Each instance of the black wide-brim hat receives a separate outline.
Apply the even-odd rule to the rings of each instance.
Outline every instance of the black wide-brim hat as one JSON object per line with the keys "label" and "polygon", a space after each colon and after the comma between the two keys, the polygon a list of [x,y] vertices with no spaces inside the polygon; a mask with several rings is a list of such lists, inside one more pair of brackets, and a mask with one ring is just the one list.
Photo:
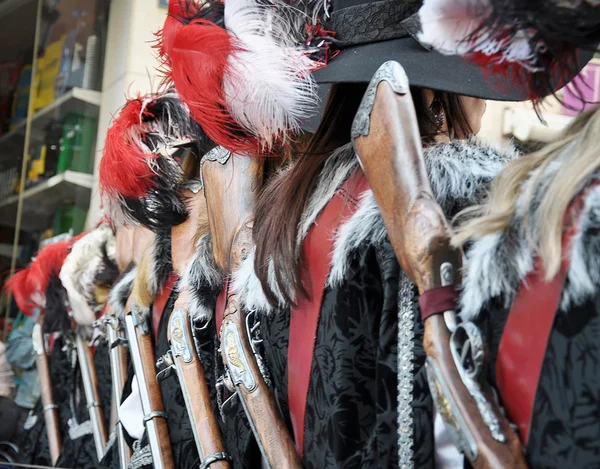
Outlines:
{"label": "black wide-brim hat", "polygon": [[[369,82],[379,66],[390,59],[400,63],[406,72],[410,85],[485,99],[501,101],[523,101],[532,98],[525,85],[525,76],[509,69],[503,75],[494,75],[492,70],[470,62],[462,57],[443,55],[420,43],[416,38],[420,28],[418,20],[418,12],[422,0],[385,0],[381,1],[359,0],[333,0],[326,28],[336,33],[333,48],[339,52],[326,66],[314,72],[315,81],[320,84]],[[593,57],[593,51],[580,50],[578,54],[579,59],[567,77],[563,74],[549,77],[552,86],[547,88],[549,92],[558,90],[567,84]]]}

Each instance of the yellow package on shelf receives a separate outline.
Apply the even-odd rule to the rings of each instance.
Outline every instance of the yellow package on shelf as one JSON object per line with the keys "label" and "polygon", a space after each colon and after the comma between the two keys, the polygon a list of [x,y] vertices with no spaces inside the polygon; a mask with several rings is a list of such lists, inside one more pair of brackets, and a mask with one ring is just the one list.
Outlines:
{"label": "yellow package on shelf", "polygon": [[48,45],[42,57],[38,58],[38,72],[36,82],[34,87],[35,91],[34,98],[34,107],[36,111],[54,102],[56,98],[55,94],[56,84],[56,79],[60,72],[62,57],[66,36],[62,36],[60,39]]}

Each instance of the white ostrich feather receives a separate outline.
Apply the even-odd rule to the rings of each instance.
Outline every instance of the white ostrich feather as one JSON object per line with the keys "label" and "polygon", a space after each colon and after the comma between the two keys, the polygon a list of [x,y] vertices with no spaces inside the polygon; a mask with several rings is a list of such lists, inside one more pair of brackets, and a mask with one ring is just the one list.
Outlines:
{"label": "white ostrich feather", "polygon": [[238,123],[259,140],[265,148],[271,147],[275,139],[285,137],[288,131],[298,129],[302,121],[310,117],[316,108],[317,101],[316,86],[310,73],[312,62],[301,47],[293,45],[288,32],[291,27],[277,11],[258,4],[255,0],[228,0],[225,4],[225,27],[238,42],[242,49],[231,55],[229,59],[229,71],[224,78],[224,91],[230,111]]}
{"label": "white ostrich feather", "polygon": [[536,70],[535,65],[536,56],[530,45],[532,31],[520,30],[502,35],[492,35],[481,26],[491,13],[491,7],[488,0],[425,0],[419,12],[422,31],[419,35],[420,41],[431,46],[441,53],[447,55],[462,55],[479,52],[489,56],[495,56],[493,60],[499,63],[503,62],[518,63],[532,71]]}
{"label": "white ostrich feather", "polygon": [[96,320],[94,289],[94,279],[103,262],[102,246],[106,245],[107,255],[114,260],[116,244],[114,235],[111,229],[105,225],[89,233],[74,244],[61,269],[59,276],[66,291],[74,320],[81,326],[90,326]]}

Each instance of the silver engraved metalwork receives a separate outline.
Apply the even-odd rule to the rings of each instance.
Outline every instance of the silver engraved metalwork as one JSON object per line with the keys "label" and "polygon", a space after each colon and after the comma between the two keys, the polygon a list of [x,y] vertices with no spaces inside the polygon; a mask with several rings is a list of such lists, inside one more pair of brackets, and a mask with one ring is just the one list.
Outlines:
{"label": "silver engraved metalwork", "polygon": [[182,310],[176,309],[172,314],[169,323],[171,342],[171,350],[174,357],[181,357],[185,363],[191,362],[193,358],[191,344],[189,343],[187,334],[185,334],[185,326],[186,316]]}
{"label": "silver engraved metalwork", "polygon": [[184,190],[188,190],[195,194],[196,194],[202,189],[203,185],[201,180],[193,179],[189,180],[179,183],[179,187]]}
{"label": "silver engraved metalwork", "polygon": [[502,443],[506,442],[506,436],[502,430],[500,423],[490,403],[484,395],[479,384],[482,371],[485,366],[485,350],[481,333],[478,327],[473,322],[468,322],[458,325],[456,330],[452,333],[450,340],[450,347],[452,355],[463,383],[475,401],[478,410],[484,422],[490,431],[494,439]]}
{"label": "silver engraved metalwork", "polygon": [[150,333],[148,317],[149,317],[149,312],[148,308],[143,308],[139,306],[132,300],[132,314],[131,314],[133,321],[135,327],[139,328],[143,335],[147,335]]}
{"label": "silver engraved metalwork", "polygon": [[414,286],[405,274],[401,271],[398,304],[398,431],[399,469],[413,469],[414,465],[413,450],[413,391],[414,373],[413,375],[414,361]]}
{"label": "silver engraved metalwork", "polygon": [[88,420],[80,424],[73,420],[74,419],[69,419],[68,422],[69,429],[68,430],[69,436],[72,440],[76,440],[86,435],[91,435],[93,432],[92,428],[92,424],[90,420]]}
{"label": "silver engraved metalwork", "polygon": [[39,356],[44,354],[44,348],[43,335],[41,325],[36,323],[33,328],[32,335],[33,349],[35,354]]}
{"label": "silver engraved metalwork", "polygon": [[361,136],[368,136],[370,129],[370,117],[374,103],[377,90],[379,83],[386,80],[390,85],[395,93],[404,95],[409,92],[409,83],[407,75],[401,65],[395,61],[387,61],[379,67],[370,82],[354,119],[351,131],[351,136],[353,140]]}
{"label": "silver engraved metalwork", "polygon": [[235,324],[227,320],[224,325],[224,340],[223,344],[227,361],[227,366],[231,380],[235,386],[242,384],[248,392],[252,392],[257,388],[257,384],[250,370],[249,361],[244,352],[239,331]]}
{"label": "silver engraved metalwork", "polygon": [[200,178],[201,186],[204,187],[203,171],[202,170],[204,163],[208,161],[215,161],[222,165],[226,164],[232,154],[230,151],[221,146],[217,146],[208,152],[201,158],[200,165]]}
{"label": "silver engraved metalwork", "polygon": [[134,443],[133,453],[130,460],[129,465],[129,469],[138,469],[142,467],[153,465],[153,459],[151,450],[150,445],[146,445],[140,449],[140,443],[138,439]]}
{"label": "silver engraved metalwork", "polygon": [[264,380],[268,387],[272,387],[270,376],[262,358],[257,348],[258,345],[264,341],[260,337],[260,321],[256,320],[257,315],[255,310],[249,312],[246,316],[245,320],[246,324],[246,329],[254,357],[255,356],[259,370]]}
{"label": "silver engraved metalwork", "polygon": [[433,401],[444,422],[453,442],[459,451],[463,453],[471,461],[475,461],[478,456],[478,450],[476,442],[465,422],[450,392],[442,374],[438,364],[431,356],[426,359],[426,367],[428,382]]}
{"label": "silver engraved metalwork", "polygon": [[[450,262],[446,262],[441,265],[440,270],[440,274],[442,286],[447,286],[453,284],[455,280],[455,268]],[[456,314],[454,310],[448,310],[443,313],[444,318],[446,325],[450,332],[454,332],[457,327],[457,319]]]}

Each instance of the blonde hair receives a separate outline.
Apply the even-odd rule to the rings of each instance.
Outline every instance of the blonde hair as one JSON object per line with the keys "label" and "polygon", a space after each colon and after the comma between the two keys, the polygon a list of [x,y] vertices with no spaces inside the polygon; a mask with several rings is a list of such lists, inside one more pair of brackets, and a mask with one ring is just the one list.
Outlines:
{"label": "blonde hair", "polygon": [[568,163],[562,164],[550,183],[533,220],[524,219],[526,232],[530,234],[532,226],[540,226],[536,249],[545,267],[546,280],[551,280],[560,269],[562,257],[562,244],[563,220],[567,207],[595,171],[600,168],[600,148],[597,143],[600,132],[600,106],[579,115],[559,138],[533,154],[525,156],[510,163],[501,171],[492,184],[488,200],[485,204],[465,210],[458,216],[461,218],[466,216],[473,217],[457,229],[453,238],[453,245],[460,246],[469,241],[504,230],[513,218],[517,209],[517,200],[527,205],[531,204],[535,189],[548,166],[567,151]]}

